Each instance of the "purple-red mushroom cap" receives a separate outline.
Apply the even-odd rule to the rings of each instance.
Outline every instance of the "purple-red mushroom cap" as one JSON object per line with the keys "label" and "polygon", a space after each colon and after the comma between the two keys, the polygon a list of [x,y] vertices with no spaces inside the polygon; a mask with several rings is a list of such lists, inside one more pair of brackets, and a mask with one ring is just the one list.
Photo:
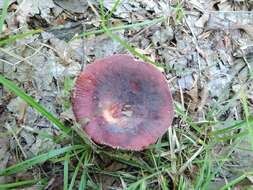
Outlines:
{"label": "purple-red mushroom cap", "polygon": [[82,126],[87,135],[94,141],[99,144],[107,145],[111,147],[129,150],[142,150],[148,147],[148,145],[155,143],[167,130],[171,126],[173,118],[173,100],[165,78],[161,72],[151,64],[140,61],[131,56],[123,54],[119,54],[102,59],[97,60],[93,63],[87,66],[84,71],[80,74],[76,81],[72,99],[73,111],[76,119]]}

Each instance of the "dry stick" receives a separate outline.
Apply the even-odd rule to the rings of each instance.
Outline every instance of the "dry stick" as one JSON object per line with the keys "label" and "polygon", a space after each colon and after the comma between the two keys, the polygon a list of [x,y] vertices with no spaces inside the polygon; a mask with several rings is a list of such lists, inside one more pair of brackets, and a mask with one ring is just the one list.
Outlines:
{"label": "dry stick", "polygon": [[[157,171],[158,172],[159,172],[158,166],[154,156],[153,152],[151,151],[152,158],[156,169]],[[158,182],[160,183],[161,187],[163,185],[161,185],[164,178],[161,172],[160,174],[158,174]]]}
{"label": "dry stick", "polygon": [[[12,134],[14,138],[18,145],[18,146],[20,149],[25,159],[27,158],[27,156],[21,145],[17,136],[13,130],[9,125],[8,123],[6,126],[7,130],[9,130]],[[19,129],[21,130],[17,131],[18,134],[22,129]]]}
{"label": "dry stick", "polygon": [[100,16],[98,12],[97,12],[95,7],[91,4],[89,0],[87,1],[89,6],[95,15],[99,18],[100,18]]}
{"label": "dry stick", "polygon": [[180,84],[179,85],[180,96],[182,108],[185,110],[185,106],[183,105],[185,105],[184,101],[184,97],[182,88]]}
{"label": "dry stick", "polygon": [[37,48],[33,54],[24,58],[22,59],[24,60],[17,61],[17,62],[12,65],[15,66],[16,66],[20,63],[27,60],[28,59],[33,57],[37,54],[39,53],[42,48],[42,46],[38,48],[38,50]]}
{"label": "dry stick", "polygon": [[[52,46],[45,43],[39,42],[39,44],[40,44],[44,47],[46,47],[54,51],[56,54],[57,55],[59,56],[59,52],[53,47]],[[47,55],[42,55],[45,56]],[[67,63],[69,64],[68,61]],[[65,52],[65,49],[64,50]]]}
{"label": "dry stick", "polygon": [[0,52],[1,50],[2,52],[7,54],[15,58],[20,60],[21,62],[24,61],[28,63],[30,65],[34,65],[29,61],[25,59],[25,58],[20,56],[8,51],[3,48],[0,48]]}
{"label": "dry stick", "polygon": [[[15,66],[15,64],[0,58],[0,62],[1,61],[9,65],[14,66]],[[4,65],[4,64],[3,63],[3,65]]]}
{"label": "dry stick", "polygon": [[252,70],[250,64],[245,56],[242,57],[248,68],[251,73]]}
{"label": "dry stick", "polygon": [[[30,48],[36,52],[38,50],[36,49],[38,48],[35,48],[30,45],[29,44],[30,43],[28,43],[24,45]],[[38,51],[37,53],[41,55],[46,58],[48,58],[48,56],[44,53],[40,51]],[[40,49],[41,50],[44,46],[44,44],[40,42],[38,43],[41,45],[38,49]],[[56,51],[55,48],[54,51]]]}
{"label": "dry stick", "polygon": [[201,146],[197,152],[195,152],[193,156],[180,168],[177,174],[180,175],[188,166],[201,152],[203,148],[203,146]]}
{"label": "dry stick", "polygon": [[177,143],[174,143],[173,138],[174,140],[173,135],[172,127],[171,126],[168,130],[169,138],[169,143],[170,147],[168,148],[170,148],[171,162],[171,169],[173,173],[176,173],[176,163],[177,157],[175,153],[175,144]]}

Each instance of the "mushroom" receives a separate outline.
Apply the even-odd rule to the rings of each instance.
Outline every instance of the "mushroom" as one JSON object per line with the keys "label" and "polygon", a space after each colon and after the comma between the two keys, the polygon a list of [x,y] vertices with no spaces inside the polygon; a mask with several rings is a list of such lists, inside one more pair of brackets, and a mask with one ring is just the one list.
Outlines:
{"label": "mushroom", "polygon": [[165,79],[162,73],[152,65],[138,60],[126,54],[118,54],[106,58],[97,60],[93,63],[87,66],[77,79],[74,90],[72,100],[73,111],[76,119],[82,126],[87,135],[94,141],[99,144],[107,145],[111,147],[129,150],[142,150],[146,148],[151,144],[156,142],[159,137],[161,137],[172,123],[173,117],[173,102],[172,97]]}

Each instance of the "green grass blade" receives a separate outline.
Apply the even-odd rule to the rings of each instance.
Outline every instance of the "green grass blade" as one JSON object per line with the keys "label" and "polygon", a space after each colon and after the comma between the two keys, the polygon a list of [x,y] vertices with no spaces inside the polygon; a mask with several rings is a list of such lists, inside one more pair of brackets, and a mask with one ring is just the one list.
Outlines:
{"label": "green grass blade", "polygon": [[131,190],[136,189],[143,183],[147,180],[156,176],[157,175],[161,174],[161,171],[159,171],[157,172],[152,174],[144,177],[137,181],[131,184],[126,188],[124,189],[127,190]]}
{"label": "green grass blade", "polygon": [[175,109],[176,113],[182,117],[182,121],[183,120],[187,123],[194,129],[199,133],[201,134],[201,130],[192,120],[177,104],[175,104]]}
{"label": "green grass blade", "polygon": [[[104,23],[102,25],[104,30],[105,30],[109,37],[113,38],[112,39],[117,41],[118,42],[126,49],[132,54],[138,57],[144,61],[152,64],[158,67],[162,68],[166,67],[165,66],[159,63],[152,60],[148,57],[142,54],[135,50],[135,48],[129,45],[126,41],[122,40],[119,36],[113,33],[108,29]],[[168,69],[170,69],[169,67]]]}
{"label": "green grass blade", "polygon": [[0,190],[7,189],[17,188],[21,186],[31,185],[36,183],[40,181],[41,180],[23,180],[25,181],[21,181],[5,184],[0,184]]}
{"label": "green grass blade", "polygon": [[[50,159],[51,162],[55,164],[55,163],[64,162],[65,160],[65,156],[63,155],[64,156]],[[77,154],[81,153],[86,149],[84,145],[83,149],[79,150],[76,151],[70,154],[69,155],[70,160],[71,159],[75,157],[76,157]]]}
{"label": "green grass blade", "polygon": [[76,167],[72,177],[71,182],[69,186],[68,190],[72,190],[74,186],[75,181],[79,170],[85,154],[85,152],[84,152],[81,157]]}
{"label": "green grass blade", "polygon": [[143,171],[147,171],[151,173],[152,173],[156,170],[151,167],[145,161],[141,159],[139,159],[131,154],[122,154],[118,152],[112,153],[113,152],[104,151],[99,152],[108,156],[112,159],[116,160],[124,164],[126,164],[130,166],[139,168],[143,170]]}
{"label": "green grass blade", "polygon": [[[83,171],[81,177],[80,183],[79,185],[79,189],[77,190],[84,190],[86,189],[88,178],[87,180],[88,176],[88,174],[87,167],[85,167],[89,164],[91,157],[92,152],[88,152],[90,151],[86,152],[87,153],[83,155],[85,155],[83,166],[84,165]],[[95,188],[96,185],[95,184],[91,185]]]}
{"label": "green grass blade", "polygon": [[185,13],[183,6],[182,7],[182,2],[179,0],[177,0],[176,3],[175,11],[176,15],[176,21],[177,23],[181,22],[183,17],[184,17]]}
{"label": "green grass blade", "polygon": [[242,136],[238,137],[233,143],[233,146],[230,147],[228,151],[222,159],[220,159],[220,161],[216,163],[217,166],[213,168],[212,169],[211,176],[210,174],[208,178],[206,175],[204,182],[203,186],[202,184],[202,189],[208,189],[209,187],[210,182],[214,179],[215,179],[215,177],[218,173],[222,171],[222,167],[231,155],[235,150],[235,148],[236,150],[242,141],[243,137],[244,136]]}
{"label": "green grass blade", "polygon": [[109,36],[113,39],[120,43],[120,44],[132,54],[138,57],[142,60],[146,62],[150,63],[158,67],[162,68],[166,67],[165,66],[152,60],[148,57],[142,54],[135,50],[135,48],[129,45],[126,41],[122,40],[119,36],[113,33],[109,30],[108,29],[104,24],[103,27],[104,29],[108,35]]}
{"label": "green grass blade", "polygon": [[234,140],[240,137],[244,137],[248,135],[248,132],[246,131],[245,131],[231,135],[229,135],[222,137],[217,137],[215,138],[216,142],[225,142],[230,140]]}
{"label": "green grass blade", "polygon": [[54,124],[61,130],[66,134],[70,134],[68,133],[72,130],[69,128],[65,127],[63,123],[58,119],[55,117],[43,107],[32,98],[29,96],[18,87],[12,82],[11,81],[6,79],[1,75],[0,76],[0,83],[1,83],[7,88],[12,91],[18,96],[21,98],[32,107],[37,111],[44,116],[50,121]]}
{"label": "green grass blade", "polygon": [[69,154],[68,152],[65,156],[64,165],[64,186],[63,190],[67,190],[68,188],[68,177],[69,171],[68,173],[69,169],[68,168],[70,159],[69,158]]}
{"label": "green grass blade", "polygon": [[3,30],[3,26],[5,18],[7,14],[8,4],[9,4],[9,0],[3,0],[3,4],[2,13],[0,19],[0,34],[1,34]]}
{"label": "green grass blade", "polygon": [[[164,21],[164,17],[160,17],[152,20],[146,20],[142,22],[139,22],[125,25],[121,25],[110,27],[109,26],[108,30],[113,31],[117,31],[127,29],[136,29],[145,26],[149,25],[153,25],[161,22]],[[87,37],[91,35],[101,34],[107,32],[103,29],[99,29],[99,30],[85,32],[79,35],[74,37],[71,41],[77,39],[81,38],[82,37]]]}
{"label": "green grass blade", "polygon": [[[147,183],[144,179],[140,184],[139,186],[141,187],[138,189],[142,190],[146,190],[147,188]],[[164,190],[164,189],[163,188],[163,190]]]}
{"label": "green grass blade", "polygon": [[252,80],[253,78],[253,71],[251,71],[249,75],[250,76],[249,79]]}
{"label": "green grass blade", "polygon": [[184,178],[181,174],[179,181],[178,190],[185,190],[186,188],[186,183]]}
{"label": "green grass blade", "polygon": [[195,183],[195,185],[194,189],[197,190],[202,189],[203,183],[207,180],[205,179],[209,179],[211,177],[212,161],[210,158],[209,154],[211,153],[207,152],[206,153],[205,158],[201,168],[199,172],[198,171],[199,175],[198,173]]}
{"label": "green grass blade", "polygon": [[109,20],[114,12],[114,10],[115,12],[117,8],[121,1],[122,0],[116,0],[116,1],[113,6],[108,15],[106,16],[106,20]]}
{"label": "green grass blade", "polygon": [[17,164],[9,167],[1,171],[0,172],[0,176],[5,176],[10,175],[26,170],[35,165],[38,164],[42,163],[52,158],[65,153],[70,152],[74,150],[80,149],[84,146],[79,145],[75,145],[73,146],[69,146],[55,150],[53,150],[49,152],[24,161]]}
{"label": "green grass blade", "polygon": [[[215,136],[228,133],[234,130],[235,130],[239,129],[243,127],[248,123],[244,120],[235,120],[231,122],[221,122],[220,125],[224,125],[229,127],[227,127],[222,129],[219,129],[212,131],[208,134],[211,136]],[[253,119],[248,118],[250,119],[248,120],[249,124],[253,125]],[[218,126],[216,127],[218,128]]]}
{"label": "green grass blade", "polygon": [[75,131],[78,136],[82,139],[84,143],[88,145],[95,151],[97,151],[98,147],[99,148],[90,138],[86,133],[84,133],[82,128],[79,124],[75,123],[72,127],[72,130]]}
{"label": "green grass blade", "polygon": [[87,171],[85,168],[82,173],[80,182],[79,187],[79,189],[77,190],[85,190],[87,185]]}
{"label": "green grass blade", "polygon": [[244,174],[231,181],[224,186],[219,189],[221,190],[225,190],[229,189],[243,180],[248,176],[253,175],[253,172],[249,172],[249,173]]}
{"label": "green grass blade", "polygon": [[99,0],[99,9],[101,16],[100,14],[100,18],[102,21],[103,23],[105,21],[105,17],[104,6],[104,0]]}
{"label": "green grass blade", "polygon": [[[117,35],[113,33],[109,29],[106,24],[106,17],[104,11],[104,7],[103,0],[100,0],[100,13],[101,19],[100,17],[102,24],[101,22],[102,27],[106,33],[107,33],[109,37],[118,42],[126,49],[131,53],[136,56],[143,60],[144,61],[152,64],[156,66],[161,68],[165,68],[166,66],[152,60],[148,57],[142,54],[135,50],[135,48],[131,47],[127,42],[123,40]],[[168,68],[166,69],[170,69],[172,68]]]}
{"label": "green grass blade", "polygon": [[253,153],[253,126],[251,123],[250,125],[249,119],[250,115],[249,110],[247,99],[245,94],[242,90],[241,93],[241,100],[243,107],[244,114],[245,116],[246,124],[248,132],[248,134],[250,138],[251,145],[252,151]]}
{"label": "green grass blade", "polygon": [[9,36],[8,38],[1,40],[0,41],[0,46],[2,46],[6,44],[8,44],[17,40],[23,39],[24,38],[28,36],[30,36],[34,34],[40,33],[44,30],[39,29],[37,30],[33,30],[19,34]]}

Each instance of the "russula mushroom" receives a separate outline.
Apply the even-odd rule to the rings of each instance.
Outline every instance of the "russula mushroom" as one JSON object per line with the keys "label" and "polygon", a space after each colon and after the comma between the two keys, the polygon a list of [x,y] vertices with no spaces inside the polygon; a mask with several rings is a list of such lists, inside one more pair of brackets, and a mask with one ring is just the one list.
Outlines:
{"label": "russula mushroom", "polygon": [[73,111],[76,119],[82,126],[84,130],[91,139],[97,143],[107,145],[111,147],[130,150],[143,150],[149,145],[156,142],[158,138],[164,134],[172,122],[173,116],[173,112],[172,97],[165,79],[161,72],[152,65],[138,60],[128,55],[123,54],[119,54],[106,58],[97,60],[93,63],[87,66],[77,79],[72,99]]}

